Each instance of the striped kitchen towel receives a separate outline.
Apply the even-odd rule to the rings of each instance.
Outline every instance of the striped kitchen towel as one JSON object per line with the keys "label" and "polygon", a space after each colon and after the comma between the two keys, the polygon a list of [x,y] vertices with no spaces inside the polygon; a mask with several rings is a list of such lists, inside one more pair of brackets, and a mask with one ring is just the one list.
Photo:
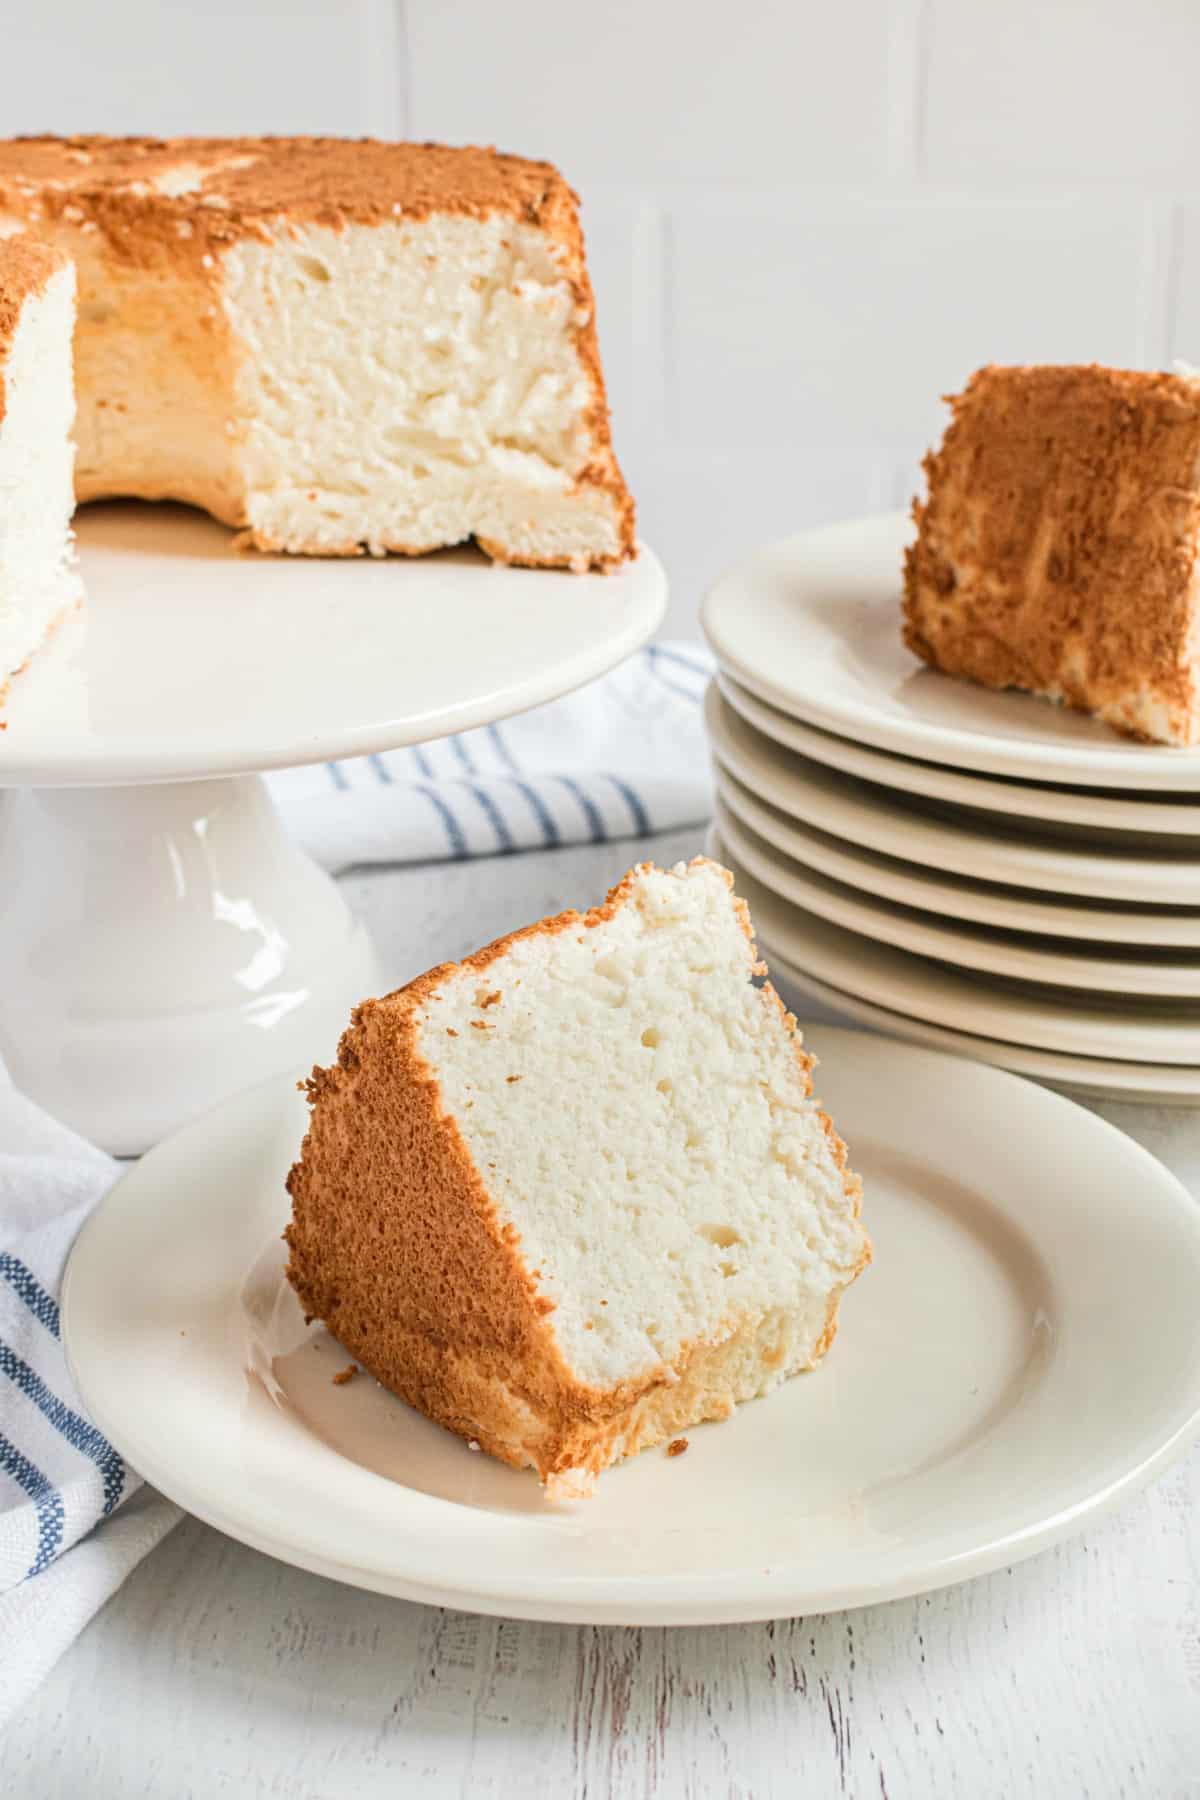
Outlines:
{"label": "striped kitchen towel", "polygon": [[114,1181],[119,1167],[112,1159],[54,1121],[15,1091],[0,1071],[0,1727],[26,1698],[103,1602],[181,1515],[178,1509],[145,1487],[84,1414],[67,1368],[60,1338],[58,1298],[66,1256],[86,1215]]}
{"label": "striped kitchen towel", "polygon": [[710,782],[700,703],[713,663],[705,650],[691,643],[652,645],[591,686],[526,714],[425,745],[346,761],[283,771],[266,778],[285,825],[319,862],[332,871],[358,864],[458,859],[617,839],[698,824],[710,814]]}

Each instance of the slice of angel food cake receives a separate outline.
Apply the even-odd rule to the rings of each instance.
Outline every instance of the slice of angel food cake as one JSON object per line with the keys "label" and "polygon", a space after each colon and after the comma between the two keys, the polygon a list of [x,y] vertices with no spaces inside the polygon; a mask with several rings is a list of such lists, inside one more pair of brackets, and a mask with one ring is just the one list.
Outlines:
{"label": "slice of angel food cake", "polygon": [[704,858],[669,869],[635,867],[594,911],[550,917],[356,1009],[333,1068],[315,1070],[306,1087],[312,1111],[300,1158],[290,1173],[289,1278],[303,1305],[380,1382],[422,1413],[507,1464],[535,1469],[553,1499],[586,1496],[600,1470],[705,1420],[720,1419],[820,1360],[835,1337],[839,1296],[871,1258],[860,1216],[861,1187],[831,1122],[812,1097],[811,1063],[757,956],[747,911],[723,868]]}
{"label": "slice of angel food cake", "polygon": [[1179,747],[1200,746],[1200,378],[1183,364],[1177,373],[1076,366],[983,367],[949,403],[953,415],[940,448],[924,459],[929,498],[913,505],[918,537],[906,552],[903,634],[908,648],[933,667],[994,689],[1020,688],[1094,716],[1124,735]]}

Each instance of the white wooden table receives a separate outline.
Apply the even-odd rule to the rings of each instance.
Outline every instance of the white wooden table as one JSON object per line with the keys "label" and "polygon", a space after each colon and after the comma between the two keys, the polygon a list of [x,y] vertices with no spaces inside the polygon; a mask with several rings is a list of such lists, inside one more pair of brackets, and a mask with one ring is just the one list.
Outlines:
{"label": "white wooden table", "polygon": [[[189,1519],[142,1565],[44,1684],[0,1743],[0,1794],[8,1800],[114,1800],[276,1796],[297,1800],[415,1796],[577,1797],[628,1796],[837,1796],[1171,1800],[1200,1795],[1200,1450],[1103,1525],[1014,1569],[937,1594],[853,1613],[750,1626],[668,1631],[535,1625],[445,1613],[348,1589],[269,1560]],[[697,848],[695,832],[634,844],[347,877],[397,982],[544,912],[594,899],[637,855],[670,861]],[[1096,1109],[1145,1143],[1200,1195],[1200,1114],[1110,1105]]]}

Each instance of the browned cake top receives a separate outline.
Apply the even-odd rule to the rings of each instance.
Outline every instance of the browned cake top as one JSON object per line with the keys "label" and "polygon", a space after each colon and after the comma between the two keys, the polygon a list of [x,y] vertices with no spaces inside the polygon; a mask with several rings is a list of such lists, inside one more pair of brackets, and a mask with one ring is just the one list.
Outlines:
{"label": "browned cake top", "polygon": [[68,259],[64,253],[25,237],[19,236],[6,239],[0,238],[0,355],[4,355],[17,324],[22,306],[27,298],[42,291],[53,273],[67,264]]}
{"label": "browned cake top", "polygon": [[352,222],[376,223],[395,216],[420,217],[439,211],[478,216],[499,212],[535,220],[557,192],[573,199],[554,167],[487,149],[330,138],[131,138],[46,136],[0,140],[0,203],[20,212],[35,204],[60,211],[74,202],[90,213],[142,212],[147,199],[184,218],[209,208],[234,228],[277,217],[334,225]]}
{"label": "browned cake top", "polygon": [[1063,691],[1070,703],[1097,710],[1136,688],[1152,688],[1180,706],[1190,705],[1191,588],[1200,523],[1200,383],[1175,375],[1087,366],[984,367],[950,403],[953,418],[940,448],[925,459],[929,498],[915,507],[920,536],[909,556],[906,602],[906,641],[928,661],[993,685]]}
{"label": "browned cake top", "polygon": [[24,302],[44,289],[52,274],[67,264],[68,258],[61,252],[23,237],[0,239],[0,423],[4,419],[6,407],[5,365]]}
{"label": "browned cake top", "polygon": [[972,375],[962,394],[946,397],[954,417],[935,460],[977,452],[984,460],[986,478],[1038,493],[1044,470],[1029,466],[1032,451],[1043,464],[1047,454],[1074,462],[1081,472],[1117,451],[1127,463],[1165,446],[1164,434],[1181,424],[1200,420],[1200,383],[1186,376],[1158,371],[1122,370],[1095,365],[985,366]]}

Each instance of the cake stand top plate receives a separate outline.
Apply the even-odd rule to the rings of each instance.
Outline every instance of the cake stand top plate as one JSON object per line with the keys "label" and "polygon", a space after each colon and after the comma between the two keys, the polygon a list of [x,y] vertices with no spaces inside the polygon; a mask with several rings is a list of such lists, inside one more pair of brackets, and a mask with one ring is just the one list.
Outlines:
{"label": "cake stand top plate", "polygon": [[0,740],[0,786],[112,785],[217,776],[358,755],[428,740],[489,723],[557,697],[606,672],[645,642],[661,622],[668,592],[661,564],[648,548],[612,576],[494,567],[471,548],[420,558],[311,559],[234,553],[231,532],[200,513],[175,505],[123,502],[89,506],[76,519],[87,607],[64,625],[9,690]]}

